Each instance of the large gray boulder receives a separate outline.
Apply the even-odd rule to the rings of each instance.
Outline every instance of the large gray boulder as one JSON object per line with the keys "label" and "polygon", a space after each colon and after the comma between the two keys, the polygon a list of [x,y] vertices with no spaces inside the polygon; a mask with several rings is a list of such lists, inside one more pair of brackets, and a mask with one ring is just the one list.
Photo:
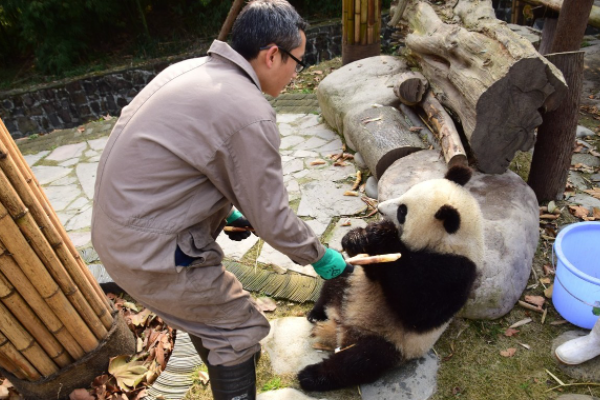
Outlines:
{"label": "large gray boulder", "polygon": [[[534,193],[519,176],[510,171],[497,175],[488,175],[475,171],[472,178],[466,186],[478,201],[483,215],[485,252],[481,275],[473,296],[460,313],[462,317],[473,319],[496,319],[508,313],[516,303],[526,287],[539,237],[539,212],[537,200]],[[419,151],[396,161],[385,172],[379,182],[379,202],[400,196],[416,183],[431,179],[442,178],[447,170],[443,157],[436,151]]]}
{"label": "large gray boulder", "polygon": [[407,70],[406,63],[398,57],[388,56],[376,56],[350,63],[328,75],[319,85],[317,96],[322,114],[328,124],[345,137],[346,143],[352,150],[357,151],[352,141],[348,139],[344,126],[344,119],[349,111],[353,110],[357,113],[368,108],[378,105],[389,106],[398,106],[399,102],[393,91],[395,80],[398,74]]}

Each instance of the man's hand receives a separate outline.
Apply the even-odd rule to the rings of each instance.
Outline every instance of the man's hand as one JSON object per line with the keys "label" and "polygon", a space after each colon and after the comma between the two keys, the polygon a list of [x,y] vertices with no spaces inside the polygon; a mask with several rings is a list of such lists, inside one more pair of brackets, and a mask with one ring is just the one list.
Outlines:
{"label": "man's hand", "polygon": [[327,248],[323,257],[318,261],[312,264],[315,271],[324,279],[328,280],[342,275],[345,271],[349,273],[353,271],[354,267],[346,262],[341,254],[335,250]]}
{"label": "man's hand", "polygon": [[238,241],[244,240],[250,236],[252,227],[249,221],[238,211],[234,209],[234,211],[227,219],[226,227],[227,226],[238,228],[245,228],[248,230],[242,231],[230,231],[224,230],[231,240]]}

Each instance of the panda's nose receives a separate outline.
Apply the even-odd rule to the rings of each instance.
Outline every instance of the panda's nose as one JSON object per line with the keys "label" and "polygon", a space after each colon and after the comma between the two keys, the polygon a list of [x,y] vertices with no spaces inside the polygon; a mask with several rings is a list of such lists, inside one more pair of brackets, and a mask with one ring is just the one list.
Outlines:
{"label": "panda's nose", "polygon": [[385,217],[389,217],[393,215],[394,215],[394,211],[397,207],[397,205],[391,200],[389,200],[382,203],[379,203],[378,208],[379,212]]}

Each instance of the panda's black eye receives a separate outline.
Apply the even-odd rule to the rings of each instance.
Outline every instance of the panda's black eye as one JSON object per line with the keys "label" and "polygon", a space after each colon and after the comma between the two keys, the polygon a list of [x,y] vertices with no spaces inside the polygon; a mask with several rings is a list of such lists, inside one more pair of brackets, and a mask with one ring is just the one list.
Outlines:
{"label": "panda's black eye", "polygon": [[403,204],[401,204],[398,208],[397,213],[397,217],[398,221],[400,224],[404,224],[406,219],[407,211],[407,206]]}

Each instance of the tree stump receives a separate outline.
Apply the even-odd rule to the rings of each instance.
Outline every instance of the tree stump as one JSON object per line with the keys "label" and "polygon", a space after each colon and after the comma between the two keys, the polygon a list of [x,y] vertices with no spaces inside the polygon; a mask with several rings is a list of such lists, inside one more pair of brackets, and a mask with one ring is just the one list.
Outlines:
{"label": "tree stump", "polygon": [[490,1],[453,0],[435,8],[424,2],[410,2],[400,22],[408,28],[409,33],[406,37],[407,55],[416,61],[442,104],[453,112],[462,126],[472,152],[477,160],[477,168],[486,173],[496,174],[505,172],[517,150],[529,150],[534,142],[534,129],[543,122],[539,109],[554,110],[566,93],[567,87],[561,72],[538,53],[528,41],[510,30],[505,23],[496,19]]}

